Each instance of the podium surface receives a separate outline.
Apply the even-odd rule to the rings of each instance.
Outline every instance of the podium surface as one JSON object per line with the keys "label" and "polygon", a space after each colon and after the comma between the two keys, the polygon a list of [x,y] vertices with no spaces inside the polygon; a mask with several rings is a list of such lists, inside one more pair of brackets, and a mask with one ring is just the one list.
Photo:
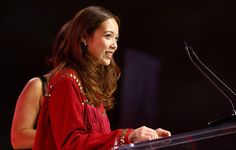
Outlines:
{"label": "podium surface", "polygon": [[213,127],[209,127],[204,129],[197,130],[173,135],[170,137],[153,140],[139,143],[122,145],[114,149],[125,150],[153,150],[157,149],[164,150],[236,150],[236,123],[235,121],[233,122],[227,123]]}

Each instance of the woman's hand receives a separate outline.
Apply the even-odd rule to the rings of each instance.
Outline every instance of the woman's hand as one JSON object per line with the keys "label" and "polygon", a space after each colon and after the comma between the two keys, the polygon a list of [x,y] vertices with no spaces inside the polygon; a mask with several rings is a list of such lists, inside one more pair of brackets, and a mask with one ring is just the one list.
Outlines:
{"label": "woman's hand", "polygon": [[136,129],[131,132],[129,136],[129,141],[133,143],[144,141],[156,139],[158,138],[158,134],[157,134],[156,130],[154,130],[145,126],[143,126],[141,127]]}
{"label": "woman's hand", "polygon": [[130,133],[129,137],[128,137],[130,142],[133,143],[144,141],[157,139],[159,138],[171,136],[171,133],[169,131],[159,128],[155,130],[147,127],[145,126],[143,126],[134,130]]}

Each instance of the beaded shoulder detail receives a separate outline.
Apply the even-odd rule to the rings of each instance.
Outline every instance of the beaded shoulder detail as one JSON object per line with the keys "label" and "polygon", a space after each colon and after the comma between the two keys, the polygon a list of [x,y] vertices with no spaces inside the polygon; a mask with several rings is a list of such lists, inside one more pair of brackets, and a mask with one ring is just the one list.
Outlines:
{"label": "beaded shoulder detail", "polygon": [[[76,81],[77,84],[79,88],[81,93],[85,96],[85,94],[83,90],[83,87],[80,80],[79,79],[75,74],[71,73],[66,73],[62,75],[52,83],[50,84],[49,85],[47,92],[45,93],[45,97],[49,98],[50,96],[51,98],[51,94],[53,90],[57,83],[65,77],[69,77]],[[93,106],[94,106],[93,104],[88,101],[90,100],[85,99],[82,103],[82,105],[87,104]]]}
{"label": "beaded shoulder detail", "polygon": [[71,73],[67,73],[66,76],[73,78],[76,82],[81,92],[81,93],[85,95],[83,89],[83,88],[80,81],[77,76]]}
{"label": "beaded shoulder detail", "polygon": [[[73,78],[76,82],[79,88],[81,93],[85,96],[85,94],[83,90],[83,87],[79,79],[76,75],[71,73],[67,73],[66,76]],[[93,107],[95,106],[87,99],[85,99],[82,103],[82,105],[87,104]]]}

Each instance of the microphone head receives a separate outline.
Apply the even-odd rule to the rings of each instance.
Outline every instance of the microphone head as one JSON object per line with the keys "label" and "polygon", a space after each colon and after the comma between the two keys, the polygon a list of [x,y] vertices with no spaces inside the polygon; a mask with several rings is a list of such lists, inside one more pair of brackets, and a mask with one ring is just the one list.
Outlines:
{"label": "microphone head", "polygon": [[182,41],[182,45],[185,47],[189,47],[189,45],[186,41]]}

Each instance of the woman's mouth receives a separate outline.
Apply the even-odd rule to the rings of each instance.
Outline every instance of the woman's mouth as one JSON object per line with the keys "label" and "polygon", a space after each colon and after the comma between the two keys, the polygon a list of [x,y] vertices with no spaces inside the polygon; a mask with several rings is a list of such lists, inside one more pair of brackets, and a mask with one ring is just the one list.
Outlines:
{"label": "woman's mouth", "polygon": [[113,55],[114,52],[110,51],[106,51],[105,53],[107,57],[111,59]]}

